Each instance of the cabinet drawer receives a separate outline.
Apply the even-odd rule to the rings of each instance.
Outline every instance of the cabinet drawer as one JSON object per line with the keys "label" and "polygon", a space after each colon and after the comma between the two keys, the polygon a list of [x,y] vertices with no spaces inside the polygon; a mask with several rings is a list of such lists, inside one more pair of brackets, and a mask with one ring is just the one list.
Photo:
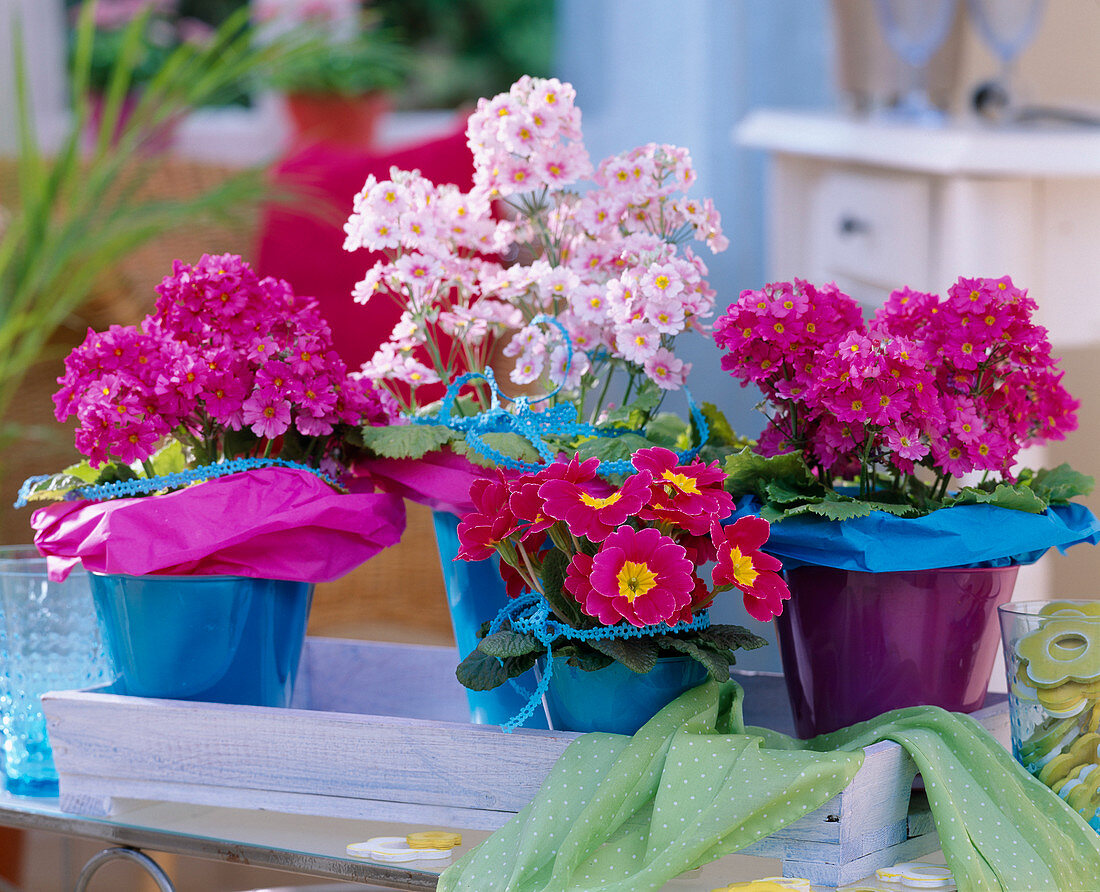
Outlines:
{"label": "cabinet drawer", "polygon": [[812,266],[815,278],[855,283],[867,292],[889,291],[905,284],[918,289],[929,289],[931,242],[931,182],[925,178],[841,170],[825,172],[818,182],[811,198],[810,242]]}

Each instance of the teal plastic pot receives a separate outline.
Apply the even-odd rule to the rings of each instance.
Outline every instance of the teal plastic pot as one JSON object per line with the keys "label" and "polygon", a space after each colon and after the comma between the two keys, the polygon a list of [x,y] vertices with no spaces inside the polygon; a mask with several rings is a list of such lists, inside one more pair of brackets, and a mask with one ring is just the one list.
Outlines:
{"label": "teal plastic pot", "polygon": [[314,585],[308,583],[229,576],[127,576],[90,573],[92,593],[107,652],[117,675],[114,692],[136,696],[277,707],[289,707],[304,641]]}
{"label": "teal plastic pot", "polygon": [[[566,657],[554,656],[551,678],[544,699],[545,709],[551,729],[582,732],[599,731],[633,735],[660,710],[682,694],[704,682],[708,676],[705,667],[690,657],[662,657],[649,673],[637,674],[618,662],[591,673],[569,665]],[[537,665],[539,675],[545,672],[546,658],[542,656]]]}
{"label": "teal plastic pot", "polygon": [[[455,560],[460,546],[457,531],[459,520],[454,514],[436,510],[432,516],[453,631],[460,659],[465,657],[475,649],[479,640],[478,632],[484,622],[491,621],[509,601],[504,583],[500,575],[498,557],[477,561]],[[530,697],[525,691],[533,691],[537,683],[533,672],[526,672],[513,682],[488,691],[467,691],[472,723],[503,725],[522,710]],[[537,711],[523,726],[530,728],[546,728],[545,720]]]}

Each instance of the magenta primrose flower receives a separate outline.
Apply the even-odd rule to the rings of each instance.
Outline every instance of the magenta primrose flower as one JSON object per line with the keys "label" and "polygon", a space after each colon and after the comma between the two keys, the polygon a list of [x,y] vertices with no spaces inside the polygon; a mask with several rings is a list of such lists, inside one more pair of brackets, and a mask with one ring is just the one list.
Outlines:
{"label": "magenta primrose flower", "polygon": [[761,551],[770,534],[770,524],[762,518],[746,515],[727,527],[721,527],[716,521],[712,528],[712,537],[717,547],[717,562],[713,575],[714,585],[730,585],[742,591],[746,610],[754,618],[765,623],[783,612],[783,601],[790,598],[789,590],[779,573],[782,567],[779,560]]}
{"label": "magenta primrose flower", "polygon": [[331,346],[331,332],[312,298],[297,297],[284,281],[259,277],[239,256],[205,254],[196,265],[175,261],[172,274],[159,285],[155,312],[136,327],[111,326],[105,333],[89,331],[85,341],[70,354],[54,400],[58,421],[76,415],[80,424],[74,441],[95,467],[111,459],[131,463],[147,460],[170,434],[179,438],[204,462],[223,458],[227,433],[248,428],[261,443],[256,452],[277,453],[288,437],[318,438],[294,454],[328,466],[341,448],[335,433],[339,425],[387,424],[398,416],[393,397],[357,376],[352,377]]}
{"label": "magenta primrose flower", "polygon": [[543,500],[542,513],[549,517],[564,521],[574,535],[583,536],[594,542],[603,542],[629,518],[639,513],[652,497],[652,481],[648,473],[642,472],[627,478],[620,488],[585,486],[564,479],[547,481],[538,488],[538,496]]}
{"label": "magenta primrose flower", "polygon": [[590,588],[582,605],[585,611],[607,625],[624,620],[637,627],[665,623],[675,625],[686,608],[690,606],[694,587],[693,566],[682,546],[652,527],[636,531],[625,524],[609,536],[591,562]]}
{"label": "magenta primrose flower", "polygon": [[1012,469],[1021,448],[1061,437],[1076,427],[1077,402],[1065,390],[1044,329],[1032,321],[1037,304],[1007,278],[960,278],[943,297],[906,288],[893,292],[867,327],[855,302],[832,286],[818,288],[806,282],[776,283],[743,294],[714,325],[715,340],[725,351],[722,366],[745,385],[756,384],[766,396],[769,421],[757,446],[767,456],[798,450],[824,480],[861,478],[861,491],[882,467],[909,475],[918,463],[931,469],[942,492],[952,476],[990,471],[1011,482]]}

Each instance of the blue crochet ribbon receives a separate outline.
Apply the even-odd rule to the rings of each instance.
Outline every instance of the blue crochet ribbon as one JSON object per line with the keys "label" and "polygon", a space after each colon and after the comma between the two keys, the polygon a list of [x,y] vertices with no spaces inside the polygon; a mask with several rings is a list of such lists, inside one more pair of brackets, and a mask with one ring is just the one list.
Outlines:
{"label": "blue crochet ribbon", "polygon": [[[139,478],[102,484],[95,484],[77,488],[66,493],[65,500],[69,501],[86,499],[96,501],[142,495],[165,490],[183,488],[194,483],[226,476],[257,468],[270,467],[283,467],[310,472],[338,490],[343,490],[338,483],[322,471],[297,462],[275,458],[238,458],[215,464],[202,466],[151,478]],[[19,508],[26,505],[35,487],[40,483],[48,479],[50,475],[37,475],[26,479],[20,488],[14,507]]]}
{"label": "blue crochet ribbon", "polygon": [[[501,393],[491,367],[482,372],[468,372],[455,379],[448,387],[438,412],[429,416],[409,416],[413,423],[445,426],[463,434],[468,448],[498,465],[520,471],[535,472],[554,462],[556,454],[543,438],[548,436],[615,437],[635,432],[628,428],[599,428],[579,420],[577,407],[567,403],[538,411],[531,409],[535,404],[549,400],[563,388],[561,384],[544,396],[534,399],[523,397],[510,398]],[[542,463],[530,463],[503,454],[482,439],[487,433],[516,433],[532,444],[542,459]],[[454,406],[460,390],[465,384],[479,380],[487,383],[491,396],[490,407],[473,416],[455,415]],[[599,473],[604,476],[626,476],[636,472],[631,462],[606,460],[600,462]],[[564,381],[572,364],[573,346],[567,332],[558,320],[544,315],[534,317],[531,324],[547,323],[558,329],[567,346],[567,360]],[[690,394],[685,390],[691,414],[699,433],[701,445],[709,438],[709,426]],[[695,458],[700,446],[678,452],[679,462],[688,462]]]}
{"label": "blue crochet ribbon", "polygon": [[533,714],[548,689],[553,674],[552,643],[561,638],[577,641],[620,638],[637,638],[701,630],[710,626],[709,611],[700,610],[691,622],[682,622],[670,627],[665,624],[659,624],[637,627],[627,623],[582,630],[576,629],[550,618],[551,614],[550,606],[541,595],[529,594],[518,598],[503,607],[490,624],[487,635],[498,632],[506,620],[513,631],[533,635],[546,649],[546,664],[536,687],[521,710],[502,726],[502,730],[509,733],[526,722]]}

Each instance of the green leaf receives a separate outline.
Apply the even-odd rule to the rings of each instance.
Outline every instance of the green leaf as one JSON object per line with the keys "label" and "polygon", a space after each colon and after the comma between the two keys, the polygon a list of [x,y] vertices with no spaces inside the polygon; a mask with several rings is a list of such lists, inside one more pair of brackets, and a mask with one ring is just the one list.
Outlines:
{"label": "green leaf", "polygon": [[628,461],[636,451],[656,445],[638,434],[628,433],[617,437],[592,437],[581,442],[577,450],[582,460],[597,456],[602,461]]}
{"label": "green leaf", "polygon": [[969,487],[961,489],[954,498],[947,501],[945,505],[989,504],[1008,509],[1037,514],[1043,513],[1047,507],[1047,503],[1029,487],[1020,484],[1012,485],[1002,483],[990,491]]}
{"label": "green leaf", "polygon": [[767,501],[779,505],[799,504],[807,502],[815,503],[824,500],[824,494],[808,494],[805,489],[792,487],[787,480],[771,480],[764,485],[764,490]]}
{"label": "green leaf", "polygon": [[482,639],[479,643],[477,649],[485,654],[502,659],[520,656],[535,651],[542,651],[546,649],[538,639],[531,635],[506,630],[497,632]]}
{"label": "green leaf", "polygon": [[716,624],[694,633],[697,638],[715,645],[732,651],[738,649],[753,650],[767,645],[768,641],[764,638],[755,634],[741,626],[729,624]]}
{"label": "green leaf", "polygon": [[[706,443],[713,446],[722,446],[743,448],[748,445],[748,441],[736,434],[725,415],[712,403],[704,402],[700,409],[709,429],[709,436]],[[691,424],[694,442],[698,443],[700,437],[693,416]]]}
{"label": "green leaf", "polygon": [[736,499],[752,493],[766,500],[766,487],[769,482],[782,480],[789,488],[803,488],[810,492],[823,493],[823,488],[817,482],[807,467],[800,453],[792,452],[770,457],[763,456],[747,446],[738,452],[728,456],[725,465],[727,476],[725,487]]}
{"label": "green leaf", "polygon": [[544,596],[554,613],[572,626],[581,627],[582,613],[579,605],[568,591],[564,590],[564,581],[571,556],[560,550],[555,548],[547,551],[543,562],[542,580]]}
{"label": "green leaf", "polygon": [[688,425],[678,416],[672,413],[660,413],[646,426],[645,433],[646,437],[651,443],[673,449],[688,448],[680,445],[689,429]]}
{"label": "green leaf", "polygon": [[1076,497],[1086,496],[1092,492],[1095,484],[1095,478],[1077,471],[1064,463],[1052,469],[1043,469],[1035,472],[1030,486],[1039,497],[1050,503],[1065,503]]}
{"label": "green leaf", "polygon": [[[520,435],[509,432],[497,432],[482,435],[482,440],[492,449],[507,457],[530,463],[541,463],[542,458],[532,444]],[[466,456],[470,461],[481,466],[491,468],[496,467],[497,463],[471,448],[462,440],[458,440],[453,447],[455,452]],[[452,431],[452,437],[457,435]]]}
{"label": "green leaf", "polygon": [[565,645],[554,647],[554,656],[565,656],[569,665],[584,671],[597,671],[615,662],[612,658],[591,648],[582,642],[571,642]]}
{"label": "green leaf", "polygon": [[178,440],[172,439],[149,459],[150,464],[157,475],[166,475],[181,472],[187,468],[188,464],[186,452],[182,443]]}
{"label": "green leaf", "polygon": [[652,638],[611,638],[607,639],[593,639],[588,642],[593,648],[622,664],[635,673],[644,674],[652,670],[656,664],[659,649],[656,641]]}
{"label": "green leaf", "polygon": [[840,521],[869,516],[871,512],[871,507],[867,502],[838,497],[826,499],[822,502],[802,505],[787,511],[787,516],[793,516],[808,513],[824,517],[830,520]]}
{"label": "green leaf", "polygon": [[485,638],[474,651],[461,661],[456,669],[456,678],[468,689],[479,691],[491,690],[505,683],[508,679],[517,677],[533,667],[538,656],[535,652],[501,660],[480,650]]}
{"label": "green leaf", "polygon": [[458,435],[454,431],[443,425],[405,424],[361,428],[364,447],[379,456],[389,458],[420,458],[429,452],[440,449]]}
{"label": "green leaf", "polygon": [[607,415],[607,422],[613,425],[625,425],[636,430],[641,429],[662,401],[664,393],[652,382],[647,381],[638,390],[632,401],[611,411]]}
{"label": "green leaf", "polygon": [[921,516],[924,512],[915,506],[903,503],[898,503],[874,501],[866,502],[870,508],[876,511],[881,511],[888,514],[899,517],[907,518]]}
{"label": "green leaf", "polygon": [[730,651],[724,649],[721,653],[711,647],[702,646],[694,640],[669,636],[662,636],[659,640],[660,646],[678,651],[693,658],[705,667],[710,677],[716,681],[723,682],[728,680],[730,676],[730,665],[735,659]]}

